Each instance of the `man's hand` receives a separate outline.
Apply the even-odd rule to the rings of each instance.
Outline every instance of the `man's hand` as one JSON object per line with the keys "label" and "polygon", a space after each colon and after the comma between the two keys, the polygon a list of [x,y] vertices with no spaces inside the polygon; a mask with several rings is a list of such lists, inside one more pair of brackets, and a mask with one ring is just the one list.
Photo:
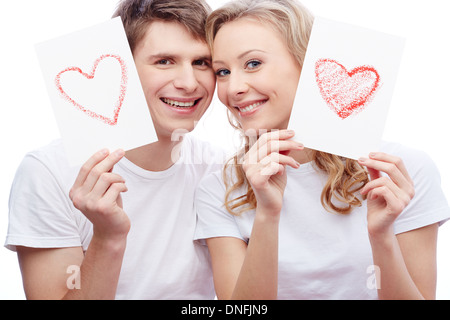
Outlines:
{"label": "man's hand", "polygon": [[128,191],[124,179],[119,175],[112,173],[113,167],[123,158],[125,154],[123,150],[118,150],[111,154],[106,150],[102,150],[93,155],[82,167],[72,188],[69,195],[75,207],[81,211],[92,223],[94,227],[94,234],[98,239],[112,240],[126,237],[130,228],[130,221],[124,210],[120,193]]}

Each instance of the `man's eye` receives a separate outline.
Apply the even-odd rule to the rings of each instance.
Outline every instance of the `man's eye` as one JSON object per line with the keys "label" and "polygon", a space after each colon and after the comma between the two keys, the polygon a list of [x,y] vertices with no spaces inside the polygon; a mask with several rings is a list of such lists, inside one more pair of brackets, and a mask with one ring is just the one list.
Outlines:
{"label": "man's eye", "polygon": [[195,61],[194,61],[193,65],[198,66],[209,66],[211,65],[207,62],[209,61],[203,60],[197,60]]}
{"label": "man's eye", "polygon": [[162,59],[158,61],[157,60],[157,64],[162,65],[169,65],[171,62],[167,59]]}

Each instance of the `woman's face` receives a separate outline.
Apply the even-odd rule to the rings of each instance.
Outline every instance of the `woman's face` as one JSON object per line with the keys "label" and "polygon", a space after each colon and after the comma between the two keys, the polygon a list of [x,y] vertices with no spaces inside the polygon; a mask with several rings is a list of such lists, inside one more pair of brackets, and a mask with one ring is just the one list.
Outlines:
{"label": "woman's face", "polygon": [[213,46],[213,68],[217,76],[218,96],[222,103],[226,105],[240,123],[244,131],[252,129],[258,133],[260,130],[283,129],[287,128],[291,111],[295,97],[301,71],[301,67],[288,50],[287,46],[278,32],[271,27],[251,19],[243,18],[226,24],[218,31]]}

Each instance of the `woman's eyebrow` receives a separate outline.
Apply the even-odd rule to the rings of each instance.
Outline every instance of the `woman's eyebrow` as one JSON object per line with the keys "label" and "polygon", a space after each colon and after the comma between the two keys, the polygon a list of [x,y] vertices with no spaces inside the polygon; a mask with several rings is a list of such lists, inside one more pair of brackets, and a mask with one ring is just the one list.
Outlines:
{"label": "woman's eyebrow", "polygon": [[246,51],[239,55],[238,58],[239,59],[240,59],[249,54],[250,53],[255,52],[266,53],[268,52],[258,49],[253,49]]}
{"label": "woman's eyebrow", "polygon": [[[241,53],[238,57],[237,55],[237,59],[241,59],[245,56],[249,54],[255,52],[266,53],[268,52],[258,49],[251,49]],[[213,60],[213,63],[216,64],[225,64],[225,62],[221,60]]]}

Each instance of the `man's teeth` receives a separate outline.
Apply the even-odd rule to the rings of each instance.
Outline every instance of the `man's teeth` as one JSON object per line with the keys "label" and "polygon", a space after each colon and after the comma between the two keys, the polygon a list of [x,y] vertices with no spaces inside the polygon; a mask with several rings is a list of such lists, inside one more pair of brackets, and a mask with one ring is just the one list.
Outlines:
{"label": "man's teeth", "polygon": [[187,102],[181,102],[172,100],[170,99],[164,98],[161,100],[167,104],[172,105],[170,106],[176,107],[189,108],[194,106],[195,105],[195,101]]}
{"label": "man's teeth", "polygon": [[248,112],[263,104],[265,102],[261,101],[263,102],[258,102],[244,108],[240,108],[238,109],[242,112]]}

